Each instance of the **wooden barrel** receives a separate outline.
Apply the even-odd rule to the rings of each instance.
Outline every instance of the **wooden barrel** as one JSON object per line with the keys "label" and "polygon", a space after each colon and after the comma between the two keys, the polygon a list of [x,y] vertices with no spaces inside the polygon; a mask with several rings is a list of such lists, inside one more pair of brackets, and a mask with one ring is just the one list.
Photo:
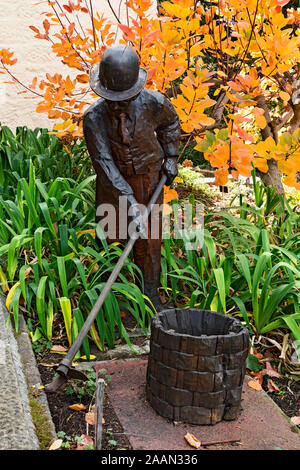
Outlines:
{"label": "wooden barrel", "polygon": [[235,420],[241,412],[241,396],[249,344],[249,331],[237,320],[225,315],[207,310],[187,309],[173,309],[163,311],[152,317],[151,328],[150,353],[148,358],[146,393],[147,399],[159,415],[172,420],[199,425],[211,425],[223,420]]}

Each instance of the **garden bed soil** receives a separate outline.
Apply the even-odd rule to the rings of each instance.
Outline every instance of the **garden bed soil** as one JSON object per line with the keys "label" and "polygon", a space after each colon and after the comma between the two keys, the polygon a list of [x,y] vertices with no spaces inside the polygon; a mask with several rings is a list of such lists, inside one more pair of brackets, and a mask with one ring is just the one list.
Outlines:
{"label": "garden bed soil", "polygon": [[266,376],[264,376],[262,387],[264,391],[268,393],[268,394],[277,405],[284,413],[284,414],[290,418],[297,416],[300,416],[300,380],[294,380],[291,378],[286,376],[282,376],[279,378],[271,378],[272,381],[279,390],[279,392],[268,392],[268,382],[270,379]]}
{"label": "garden bed soil", "polygon": [[[77,445],[75,438],[83,435],[87,435],[94,440],[94,426],[87,424],[85,419],[86,414],[94,403],[94,397],[89,393],[84,394],[79,398],[75,392],[76,386],[84,388],[83,382],[74,381],[71,385],[75,391],[69,395],[70,387],[66,386],[60,389],[54,394],[47,395],[50,410],[57,433],[64,432],[70,439],[70,448],[75,449]],[[263,376],[262,388],[277,405],[285,415],[290,418],[300,415],[300,380],[296,380],[289,376],[282,376],[279,378],[272,377],[273,383],[278,387],[279,391],[269,392],[268,387],[269,376]],[[103,406],[103,419],[104,417],[102,440],[102,450],[130,450],[132,447],[112,406],[106,393],[105,392]],[[44,364],[58,364],[63,357],[57,354],[52,354],[44,351],[37,355],[38,366],[42,382],[44,385],[51,382],[55,373],[55,367],[48,366]],[[136,328],[136,323],[131,315],[125,314],[122,320],[127,331],[134,332]],[[132,345],[141,346],[145,341],[145,336],[137,336],[131,338]],[[76,411],[68,407],[78,403],[85,405],[86,409],[82,411]],[[277,363],[276,350],[271,358]],[[119,344],[125,344],[124,339]],[[147,355],[142,356],[147,360]]]}
{"label": "garden bed soil", "polygon": [[[68,394],[69,387],[74,387],[75,390],[77,386],[82,387],[83,382],[75,381],[71,381],[66,385],[55,393],[47,395],[49,407],[56,432],[61,437],[60,432],[65,433],[64,444],[68,443],[70,447],[67,448],[72,450],[77,448],[77,443],[76,439],[82,436],[88,436],[94,441],[94,426],[86,422],[86,415],[94,404],[94,397],[85,393],[80,399],[76,393]],[[130,450],[131,446],[105,392],[103,402],[103,410],[102,443],[101,450]],[[57,355],[48,355],[38,366],[42,382],[44,385],[51,382],[56,369],[42,364],[51,364],[58,362]],[[75,404],[81,404],[85,406],[85,410],[79,411],[69,408],[69,407]]]}
{"label": "garden bed soil", "polygon": [[[87,424],[85,419],[86,414],[94,403],[94,398],[86,393],[79,399],[77,393],[67,394],[66,386],[53,394],[47,395],[50,410],[57,433],[64,432],[70,439],[70,449],[76,449],[77,444],[75,438],[83,435],[87,435],[94,440],[94,426]],[[295,380],[289,376],[282,376],[279,378],[272,377],[273,382],[278,388],[280,392],[268,392],[268,382],[271,378],[264,375],[262,386],[265,391],[281,410],[284,414],[290,418],[300,415],[300,380]],[[108,398],[107,394],[104,394],[103,415],[104,421],[103,425],[102,446],[102,450],[130,450],[132,447],[114,410]],[[52,381],[55,369],[44,364],[48,364],[59,363],[61,358],[56,354],[48,354],[40,359],[38,365],[43,385]],[[77,403],[81,403],[87,407],[84,411],[76,411],[68,407]],[[136,338],[138,343],[142,341],[141,338]],[[81,388],[82,383],[76,381]],[[71,384],[76,389],[76,383]]]}
{"label": "garden bed soil", "polygon": [[[79,398],[75,392],[77,386],[84,389],[84,383],[79,381],[72,381],[53,394],[47,394],[48,403],[56,433],[63,433],[71,439],[69,441],[63,440],[70,443],[70,449],[76,449],[77,443],[75,439],[83,435],[87,435],[94,440],[94,426],[90,425],[87,426],[86,419],[86,414],[95,402],[94,397],[89,394],[84,394]],[[103,406],[103,417],[104,421],[102,431],[102,439],[101,450],[119,450],[123,449],[128,450],[132,448],[130,442],[125,434],[122,426],[117,417],[106,393],[104,393]],[[51,382],[55,374],[55,365],[60,363],[63,356],[57,354],[53,354],[44,349],[36,354],[36,358],[41,379],[42,384],[45,385]],[[134,332],[137,326],[135,319],[130,314],[125,314],[122,320],[127,332]],[[131,337],[131,344],[138,346],[144,345],[145,340],[145,336]],[[68,408],[71,406],[79,403],[85,405],[86,409],[82,411],[78,411]],[[98,350],[94,350],[93,345],[91,345],[91,354],[97,354]],[[74,388],[74,393],[70,394],[70,389],[69,385]],[[124,340],[120,340],[119,344],[126,344]]]}
{"label": "garden bed soil", "polygon": [[[70,439],[70,448],[74,449],[77,445],[75,438],[83,435],[87,435],[94,440],[94,426],[87,424],[85,419],[86,414],[94,403],[94,397],[89,393],[84,394],[79,398],[75,392],[76,386],[84,388],[83,382],[75,381],[70,385],[75,389],[74,393],[70,394],[70,387],[66,386],[60,389],[54,394],[47,395],[50,410],[57,433],[64,432]],[[268,387],[269,376],[263,376],[262,388],[277,405],[286,416],[291,417],[300,415],[300,379],[296,380],[289,376],[282,376],[279,378],[272,377],[273,382],[278,387],[279,391],[269,392]],[[102,440],[102,450],[130,450],[132,447],[112,406],[106,393],[105,392],[103,406],[103,419],[104,417]],[[37,355],[38,366],[42,382],[44,385],[52,381],[55,371],[55,367],[48,366],[44,364],[59,364],[63,356],[55,354],[44,351]],[[124,325],[127,331],[133,333],[136,328],[136,321],[127,312],[122,319]],[[139,346],[145,342],[145,336],[133,336],[131,339],[132,344]],[[87,407],[84,411],[76,411],[68,407],[77,403],[81,403]],[[270,359],[276,362],[277,356],[276,351]],[[120,340],[119,344],[125,344],[124,340]],[[147,359],[147,355],[144,355],[143,358]],[[103,377],[105,380],[105,373]]]}

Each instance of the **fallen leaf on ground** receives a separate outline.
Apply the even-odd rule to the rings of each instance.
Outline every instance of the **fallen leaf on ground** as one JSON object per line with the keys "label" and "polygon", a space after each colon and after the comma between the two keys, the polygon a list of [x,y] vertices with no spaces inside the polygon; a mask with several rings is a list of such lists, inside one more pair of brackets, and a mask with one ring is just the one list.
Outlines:
{"label": "fallen leaf on ground", "polygon": [[273,368],[269,362],[266,362],[266,368],[264,370],[264,374],[269,375],[267,376],[279,378],[280,376],[280,374]]}
{"label": "fallen leaf on ground", "polygon": [[184,437],[186,441],[187,441],[189,445],[193,447],[198,448],[201,446],[201,442],[192,434],[191,433],[187,433]]}
{"label": "fallen leaf on ground", "polygon": [[91,411],[85,414],[85,421],[89,424],[94,426],[95,422],[95,416],[94,411]]}
{"label": "fallen leaf on ground", "polygon": [[56,440],[50,445],[49,450],[58,450],[61,446],[63,442],[63,439],[58,439]]}
{"label": "fallen leaf on ground", "polygon": [[262,390],[262,386],[257,382],[253,380],[251,380],[248,382],[248,386],[255,390],[260,391]]}
{"label": "fallen leaf on ground", "polygon": [[263,370],[262,370],[258,372],[249,371],[249,375],[255,379],[253,380],[257,382],[261,385],[262,385],[263,379]]}
{"label": "fallen leaf on ground", "polygon": [[281,391],[279,389],[271,379],[269,379],[268,384],[268,392],[271,393],[275,391],[277,392]]}
{"label": "fallen leaf on ground", "polygon": [[57,363],[39,363],[39,365],[46,367],[56,367],[57,365]]}
{"label": "fallen leaf on ground", "polygon": [[295,425],[300,425],[300,416],[295,416],[291,418],[291,422]]}
{"label": "fallen leaf on ground", "polygon": [[[95,424],[95,414],[94,410],[91,410],[91,411],[85,414],[85,421],[89,424],[94,426]],[[102,418],[102,424],[105,424],[105,420],[106,419]]]}
{"label": "fallen leaf on ground", "polygon": [[76,450],[86,450],[86,446],[90,445],[88,444],[93,444],[93,440],[90,436],[82,434],[80,437],[81,437],[81,442],[77,442],[77,446]]}
{"label": "fallen leaf on ground", "polygon": [[64,347],[59,345],[55,345],[51,348],[50,353],[58,353],[65,352],[68,350]]}
{"label": "fallen leaf on ground", "polygon": [[74,410],[77,411],[82,411],[86,409],[86,406],[82,404],[73,404],[75,405],[70,405],[69,408]]}
{"label": "fallen leaf on ground", "polygon": [[253,354],[260,360],[264,358],[262,357],[264,357],[262,353],[257,353]]}

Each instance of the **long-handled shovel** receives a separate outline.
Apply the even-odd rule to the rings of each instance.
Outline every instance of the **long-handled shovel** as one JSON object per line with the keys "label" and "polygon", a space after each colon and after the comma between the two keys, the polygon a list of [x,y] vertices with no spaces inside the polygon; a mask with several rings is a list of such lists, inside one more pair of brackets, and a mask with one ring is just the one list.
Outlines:
{"label": "long-handled shovel", "polygon": [[[72,378],[77,379],[85,380],[88,378],[81,372],[72,367],[72,362],[77,352],[81,346],[93,323],[113,284],[114,283],[138,237],[138,234],[133,234],[130,238],[123,252],[111,274],[95,304],[87,318],[74,342],[70,348],[67,354],[59,364],[56,370],[59,376],[49,384],[45,386],[45,391],[48,393],[56,392],[58,388],[62,386],[66,381]],[[148,204],[144,217],[148,218],[153,206],[157,200],[167,179],[166,175],[163,175],[155,191]]]}

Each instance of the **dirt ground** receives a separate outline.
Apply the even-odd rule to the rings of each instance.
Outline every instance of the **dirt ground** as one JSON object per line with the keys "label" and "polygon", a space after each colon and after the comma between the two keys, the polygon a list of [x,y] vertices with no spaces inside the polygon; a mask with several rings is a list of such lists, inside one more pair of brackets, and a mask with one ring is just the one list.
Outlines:
{"label": "dirt ground", "polygon": [[[63,449],[76,449],[78,440],[82,436],[89,436],[93,441],[94,437],[94,426],[86,421],[90,411],[93,416],[93,406],[95,402],[95,395],[88,390],[86,392],[84,382],[73,380],[53,394],[47,394],[49,407],[58,437],[63,439]],[[131,446],[115,413],[106,394],[104,394],[103,407],[102,446],[102,450],[119,450],[123,449],[130,450]],[[52,381],[55,372],[55,368],[39,364],[38,366],[42,381],[44,385]],[[57,355],[49,355],[43,359],[42,364],[52,364],[55,362],[59,363],[60,358],[57,359]],[[78,404],[85,405],[85,410],[74,410],[69,407]],[[82,389],[84,393],[79,393]]]}
{"label": "dirt ground", "polygon": [[268,387],[267,385],[268,379],[265,375],[263,382],[262,387],[285,414],[290,418],[300,415],[300,380],[296,381],[288,377],[283,376],[279,378],[272,378],[273,382],[279,388],[279,392],[268,392]]}
{"label": "dirt ground", "polygon": [[[92,390],[85,386],[84,382],[72,381],[54,394],[47,394],[50,411],[55,427],[59,437],[63,437],[63,447],[66,443],[65,449],[76,449],[78,445],[77,441],[80,436],[89,436],[89,442],[93,442],[94,436],[94,426],[87,423],[86,419],[94,404],[95,398]],[[272,377],[273,382],[279,390],[270,392],[268,386],[269,377],[264,375],[262,386],[263,388],[284,413],[290,418],[294,416],[299,416],[300,412],[300,380],[295,380],[289,376],[282,376],[279,378]],[[103,407],[103,419],[102,450],[130,450],[131,446],[108,398],[105,393]],[[51,382],[55,372],[55,368],[45,365],[50,364],[59,363],[61,358],[54,354],[46,354],[48,355],[37,361],[43,385]],[[85,410],[77,411],[68,407],[75,404],[81,404],[85,406]],[[97,376],[92,374],[92,380]],[[102,378],[106,379],[105,373]]]}

